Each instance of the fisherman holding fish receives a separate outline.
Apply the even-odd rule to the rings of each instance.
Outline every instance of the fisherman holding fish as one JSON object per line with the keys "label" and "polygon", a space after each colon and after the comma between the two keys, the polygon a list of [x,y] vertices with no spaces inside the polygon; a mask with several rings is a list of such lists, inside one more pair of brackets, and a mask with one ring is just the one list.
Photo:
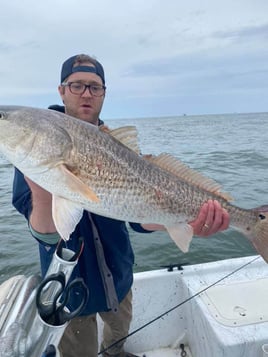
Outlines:
{"label": "fisherman holding fish", "polygon": [[[128,335],[130,323],[132,318],[132,297],[131,288],[133,280],[133,272],[134,256],[125,222],[93,213],[84,210],[77,225],[65,246],[77,252],[80,236],[84,237],[84,248],[71,278],[82,277],[89,288],[90,296],[88,303],[80,317],[75,318],[69,323],[61,340],[59,347],[62,357],[68,357],[81,356],[94,357],[98,356],[98,344],[96,314],[98,313],[104,322],[103,339],[101,346],[104,356],[130,357],[135,355],[124,351],[124,340],[117,344],[112,344]],[[101,64],[90,56],[81,54],[69,58],[62,65],[60,85],[58,91],[65,106],[51,106],[50,109],[64,112],[69,115],[97,126],[103,126],[100,115],[106,92],[104,69]],[[24,175],[16,168],[13,189],[13,203],[17,210],[25,216],[29,223],[30,231],[39,244],[40,257],[42,274],[44,276],[48,268],[60,237],[53,219],[52,204],[52,195]],[[228,228],[229,224],[229,214],[221,206],[217,200],[209,200],[203,204],[196,219],[189,223],[194,235],[206,237]],[[165,230],[164,225],[130,223],[131,228],[138,232],[147,233],[157,230]],[[76,298],[75,293],[71,298],[70,306],[75,307]],[[102,170],[100,161],[96,169]]]}

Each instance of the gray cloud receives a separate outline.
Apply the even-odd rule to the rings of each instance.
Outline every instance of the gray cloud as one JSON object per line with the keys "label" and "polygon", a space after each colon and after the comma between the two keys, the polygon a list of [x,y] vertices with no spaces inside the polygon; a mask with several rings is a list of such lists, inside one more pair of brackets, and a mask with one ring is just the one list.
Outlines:
{"label": "gray cloud", "polygon": [[268,50],[266,45],[268,30],[267,18],[268,8],[268,0],[226,0],[222,2],[207,0],[200,2],[193,0],[184,1],[170,0],[165,3],[159,0],[119,0],[115,3],[108,0],[99,0],[92,5],[88,0],[66,0],[38,2],[30,0],[1,3],[0,55],[0,99],[2,103],[44,106],[60,101],[57,91],[61,63],[69,56],[83,52],[95,55],[103,64],[105,68],[108,88],[103,114],[108,116],[140,116],[177,113],[178,109],[183,112],[227,112],[237,107],[244,111],[261,109],[267,104],[267,76]]}
{"label": "gray cloud", "polygon": [[227,31],[218,31],[213,33],[212,36],[216,38],[223,39],[240,40],[238,41],[245,40],[253,40],[257,39],[262,40],[267,40],[268,36],[268,22],[267,24],[251,26],[247,26],[237,29],[235,29]]}
{"label": "gray cloud", "polygon": [[161,77],[166,76],[177,76],[206,75],[218,73],[222,73],[226,76],[233,75],[240,76],[244,75],[265,74],[268,70],[268,49],[267,51],[252,53],[248,52],[246,57],[244,54],[235,54],[226,52],[220,53],[216,51],[208,53],[206,52],[199,52],[195,53],[178,55],[173,57],[165,58],[159,58],[153,60],[155,61],[138,62],[132,65],[123,75],[127,77],[150,77],[157,76]]}

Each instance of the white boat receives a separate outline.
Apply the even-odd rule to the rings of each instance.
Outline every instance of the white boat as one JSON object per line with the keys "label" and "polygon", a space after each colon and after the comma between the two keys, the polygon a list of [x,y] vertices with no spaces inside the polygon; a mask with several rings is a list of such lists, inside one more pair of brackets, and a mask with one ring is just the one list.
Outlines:
{"label": "white boat", "polygon": [[[259,357],[268,356],[268,266],[260,256],[251,256],[183,267],[183,270],[173,269],[174,271],[160,270],[136,273],[133,289],[134,307],[134,317],[130,331],[135,331],[147,324],[148,325],[128,338],[125,349],[140,356],[153,357],[173,357],[177,356],[198,357]],[[148,324],[159,316],[163,316],[149,324]]]}
{"label": "white boat", "polygon": [[[182,271],[176,268],[143,272],[134,274],[133,297],[133,320],[131,325],[130,334],[125,345],[127,350],[141,357],[182,357],[268,357],[268,265],[258,256],[251,256],[188,266],[184,266]],[[99,319],[99,332],[101,337],[102,323]],[[3,283],[0,287],[0,297],[2,288],[8,284]]]}

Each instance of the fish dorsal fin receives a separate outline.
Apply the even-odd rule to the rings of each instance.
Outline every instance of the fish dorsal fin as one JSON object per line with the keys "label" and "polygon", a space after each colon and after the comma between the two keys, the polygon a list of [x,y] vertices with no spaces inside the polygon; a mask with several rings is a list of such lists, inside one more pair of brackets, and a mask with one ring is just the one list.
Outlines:
{"label": "fish dorsal fin", "polygon": [[146,160],[171,173],[176,176],[180,179],[188,183],[196,186],[209,192],[217,195],[223,198],[228,201],[231,201],[233,198],[227,193],[221,191],[221,185],[212,179],[205,176],[194,170],[178,159],[167,153],[163,153],[158,156],[148,155],[143,156]]}
{"label": "fish dorsal fin", "polygon": [[140,149],[138,143],[138,135],[137,128],[134,126],[127,126],[121,127],[114,129],[110,129],[105,125],[103,125],[99,127],[100,130],[107,133],[136,153],[140,155]]}

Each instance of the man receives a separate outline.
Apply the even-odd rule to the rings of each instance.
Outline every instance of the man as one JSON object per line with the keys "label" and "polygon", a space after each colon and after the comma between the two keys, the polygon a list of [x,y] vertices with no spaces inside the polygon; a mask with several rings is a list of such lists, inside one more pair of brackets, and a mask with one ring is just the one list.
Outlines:
{"label": "man", "polygon": [[[104,349],[103,356],[131,357],[133,354],[125,352],[123,348],[124,341],[114,345],[113,344],[127,335],[132,316],[131,286],[133,281],[133,268],[134,257],[125,223],[84,211],[83,216],[67,244],[68,248],[77,251],[78,237],[83,236],[85,245],[71,279],[82,276],[89,289],[90,297],[88,303],[81,316],[72,320],[66,329],[61,341],[59,348],[63,357],[81,356],[86,357],[96,357],[98,353],[96,313],[99,313],[104,322],[103,339],[101,349]],[[98,61],[86,55],[77,55],[66,60],[62,67],[60,84],[58,90],[65,107],[54,106],[50,109],[65,111],[68,114],[96,125],[103,124],[99,118],[105,95],[105,79],[103,67]],[[13,203],[19,212],[25,215],[29,222],[30,230],[39,243],[40,256],[42,273],[44,275],[49,265],[57,243],[60,238],[56,231],[52,217],[51,206],[51,195],[24,176],[16,169],[15,173],[13,191]],[[228,213],[222,209],[217,201],[209,201],[202,206],[198,218],[191,223],[196,235],[208,236],[228,227],[229,223]],[[136,231],[144,233],[154,230],[164,230],[161,225],[142,225],[130,223],[131,227]],[[103,269],[108,270],[109,282],[105,280]],[[101,248],[95,244],[96,235],[101,243]],[[75,296],[72,296],[71,306],[75,306]]]}

